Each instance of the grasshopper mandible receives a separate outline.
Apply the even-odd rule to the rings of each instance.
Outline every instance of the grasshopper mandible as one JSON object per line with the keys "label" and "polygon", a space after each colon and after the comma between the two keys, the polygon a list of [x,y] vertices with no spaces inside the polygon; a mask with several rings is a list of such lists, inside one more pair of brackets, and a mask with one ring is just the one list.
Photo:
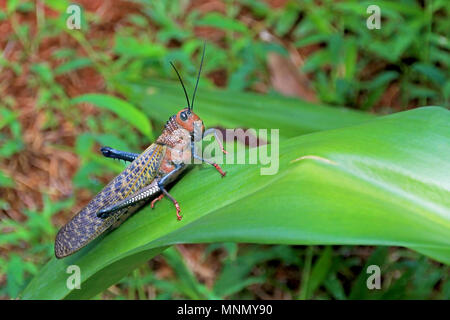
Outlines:
{"label": "grasshopper mandible", "polygon": [[[117,150],[109,147],[102,147],[101,151],[105,157],[132,162],[124,171],[117,176],[76,215],[64,226],[58,232],[55,242],[55,254],[57,258],[62,258],[72,254],[79,250],[111,227],[117,226],[152,198],[151,207],[153,208],[156,201],[160,200],[165,196],[172,201],[176,209],[177,219],[181,221],[180,206],[173,196],[168,193],[166,186],[177,178],[189,165],[185,162],[194,158],[213,165],[221,175],[226,176],[219,165],[201,157],[196,153],[194,143],[203,139],[206,135],[214,134],[223,152],[226,153],[217,135],[217,131],[213,128],[206,130],[201,119],[193,111],[194,101],[203,63],[205,51],[204,46],[196,84],[194,90],[191,104],[183,82],[175,66],[171,63],[182,85],[188,106],[169,118],[162,133],[155,142],[148,147],[141,155]],[[176,156],[181,153],[181,157]]]}

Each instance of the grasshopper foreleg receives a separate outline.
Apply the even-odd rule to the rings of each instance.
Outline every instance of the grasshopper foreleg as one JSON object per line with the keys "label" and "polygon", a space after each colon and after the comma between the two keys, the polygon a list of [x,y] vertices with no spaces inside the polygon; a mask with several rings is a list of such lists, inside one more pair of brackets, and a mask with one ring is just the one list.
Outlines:
{"label": "grasshopper foreleg", "polygon": [[[194,144],[191,145],[191,150],[192,156],[196,159],[200,160],[209,164],[215,167],[216,170],[224,177],[226,174],[219,165],[211,161],[200,156],[196,153]],[[218,136],[218,130],[214,128],[210,128],[203,133],[203,135],[202,139],[206,137],[207,135],[214,134],[216,141],[219,145],[223,153],[227,154],[228,153],[223,147],[223,145],[221,141]]]}
{"label": "grasshopper foreleg", "polygon": [[219,145],[223,153],[225,154],[229,153],[224,149],[222,142],[219,138],[218,134],[219,130],[215,128],[209,128],[211,129],[207,129],[203,134],[202,140],[203,139],[207,136],[213,133],[216,140],[216,141]]}
{"label": "grasshopper foreleg", "polygon": [[128,152],[117,150],[110,147],[105,146],[100,149],[100,150],[104,156],[109,158],[127,161],[130,162],[134,161],[139,155],[139,154]]}
{"label": "grasshopper foreleg", "polygon": [[194,148],[192,154],[194,158],[203,161],[201,162],[205,162],[215,167],[216,170],[224,177],[226,174],[219,165],[207,159],[203,158],[195,153],[195,152]]}
{"label": "grasshopper foreleg", "polygon": [[223,178],[226,174],[227,173],[223,171],[221,167],[217,164],[207,159],[201,157],[195,154],[192,156],[197,159],[207,163],[215,167],[215,168],[222,176]]}

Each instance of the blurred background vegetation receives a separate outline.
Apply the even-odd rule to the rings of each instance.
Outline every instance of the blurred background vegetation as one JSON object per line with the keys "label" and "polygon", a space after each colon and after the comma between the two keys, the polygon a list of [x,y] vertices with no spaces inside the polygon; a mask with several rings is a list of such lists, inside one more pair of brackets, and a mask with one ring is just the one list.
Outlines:
{"label": "blurred background vegetation", "polygon": [[[15,298],[53,253],[53,242],[58,228],[87,203],[125,165],[101,158],[98,150],[101,144],[132,151],[143,150],[162,129],[162,121],[151,118],[151,127],[139,127],[123,120],[116,108],[127,109],[127,102],[133,98],[122,82],[131,81],[136,83],[176,77],[168,62],[173,60],[191,88],[195,78],[203,42],[207,40],[207,54],[201,86],[226,88],[231,91],[249,91],[272,95],[286,95],[339,107],[344,106],[375,114],[385,114],[426,105],[449,106],[450,22],[448,1],[375,1],[382,9],[382,26],[380,30],[368,30],[365,26],[369,1],[206,0],[192,1],[76,1],[82,8],[82,30],[69,30],[66,26],[68,1],[31,1],[9,0],[0,3],[0,298]],[[371,299],[385,298],[450,299],[450,268],[404,248],[345,246],[280,246],[221,243],[174,246],[142,266],[97,297],[105,299],[233,298],[238,299]],[[366,265],[380,264],[383,275],[383,290],[368,291],[366,287]],[[87,93],[98,93],[88,99],[94,104],[78,103],[71,98]]]}

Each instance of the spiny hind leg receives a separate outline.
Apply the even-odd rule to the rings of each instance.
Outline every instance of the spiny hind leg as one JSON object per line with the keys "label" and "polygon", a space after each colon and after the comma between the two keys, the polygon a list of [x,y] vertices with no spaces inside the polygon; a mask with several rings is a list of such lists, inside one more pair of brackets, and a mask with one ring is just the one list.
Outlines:
{"label": "spiny hind leg", "polygon": [[160,191],[160,189],[156,181],[149,185],[139,190],[132,195],[122,200],[117,202],[110,206],[101,209],[97,212],[97,216],[104,219],[118,211],[124,208],[127,208],[131,206],[135,205],[140,202],[148,200],[150,198]]}
{"label": "spiny hind leg", "polygon": [[130,162],[134,161],[139,155],[140,154],[117,150],[107,146],[105,146],[100,149],[101,153],[102,151],[103,156],[114,159],[122,160]]}
{"label": "spiny hind leg", "polygon": [[176,208],[177,219],[181,221],[180,211],[181,211],[180,207],[178,203],[167,191],[164,186],[166,183],[170,182],[170,178],[175,174],[179,172],[183,167],[183,165],[177,165],[175,168],[159,180],[155,180],[154,182],[138,191],[132,195],[110,206],[103,208],[97,212],[97,216],[104,219],[113,214],[119,210],[135,205],[140,202],[147,200],[155,194],[160,191],[163,193],[159,197],[152,201],[152,209],[155,201],[162,199],[163,196],[167,196],[174,204]]}

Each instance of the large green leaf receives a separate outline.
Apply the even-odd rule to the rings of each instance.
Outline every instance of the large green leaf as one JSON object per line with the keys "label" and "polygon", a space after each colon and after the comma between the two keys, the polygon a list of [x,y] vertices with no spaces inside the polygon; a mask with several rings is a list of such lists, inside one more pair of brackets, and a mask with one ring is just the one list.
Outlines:
{"label": "large green leaf", "polygon": [[[359,125],[305,135],[285,140],[280,143],[280,168],[277,175],[260,176],[260,165],[223,165],[229,174],[223,179],[212,167],[198,166],[186,175],[171,191],[182,206],[184,217],[180,222],[176,220],[173,206],[167,200],[159,202],[155,210],[146,208],[126,221],[121,227],[74,255],[62,260],[52,259],[23,292],[22,299],[89,298],[116,282],[134,268],[173,244],[228,241],[276,244],[349,244],[406,246],[450,265],[450,157],[450,112],[442,108],[428,107],[387,116]],[[75,263],[81,268],[82,280],[81,290],[69,291],[66,287],[66,267]]]}

